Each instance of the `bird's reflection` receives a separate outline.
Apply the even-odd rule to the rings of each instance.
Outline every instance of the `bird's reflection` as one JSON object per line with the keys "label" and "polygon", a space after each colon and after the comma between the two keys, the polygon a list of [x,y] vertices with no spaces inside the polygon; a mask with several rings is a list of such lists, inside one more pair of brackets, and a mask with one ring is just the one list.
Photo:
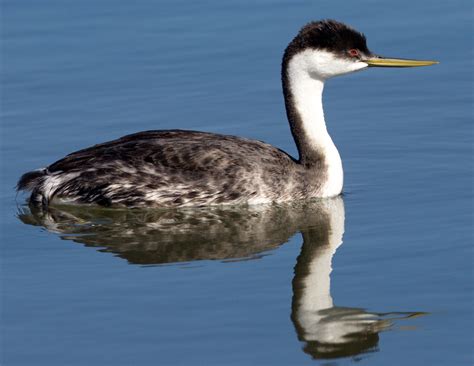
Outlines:
{"label": "bird's reflection", "polygon": [[301,210],[290,210],[285,206],[260,206],[241,208],[206,208],[171,210],[130,209],[126,210],[65,205],[63,206],[49,207],[47,211],[40,211],[26,208],[20,209],[19,217],[24,223],[41,226],[52,232],[59,234],[62,239],[81,243],[87,246],[98,247],[103,251],[110,252],[135,264],[149,265],[206,260],[236,260],[263,256],[265,252],[276,248],[287,241],[297,232],[300,225],[297,215]]}
{"label": "bird's reflection", "polygon": [[372,313],[359,308],[343,307],[334,305],[330,289],[332,265],[332,259],[337,249],[342,244],[345,218],[343,200],[339,198],[328,201],[320,211],[318,225],[300,228],[303,238],[303,244],[295,266],[295,275],[293,279],[292,319],[299,338],[305,344],[303,350],[314,358],[321,359],[328,359],[352,356],[377,350],[379,332],[391,328],[395,320],[419,316],[424,313],[414,312]]}
{"label": "bird's reflection", "polygon": [[356,308],[334,306],[330,291],[330,274],[332,270],[332,259],[337,249],[341,244],[344,231],[344,204],[341,197],[306,203],[297,203],[282,205],[254,206],[235,208],[205,208],[182,210],[117,210],[75,206],[61,206],[51,207],[46,211],[35,211],[26,207],[21,209],[18,216],[24,223],[41,226],[60,235],[61,239],[68,240],[99,248],[103,251],[110,252],[134,264],[147,265],[195,261],[204,259],[235,260],[257,258],[287,242],[295,233],[302,232],[303,244],[295,266],[291,317],[299,339],[304,343],[303,350],[314,358],[325,359],[353,356],[377,350],[380,332],[390,328],[395,320],[417,316],[423,313],[372,313]]}

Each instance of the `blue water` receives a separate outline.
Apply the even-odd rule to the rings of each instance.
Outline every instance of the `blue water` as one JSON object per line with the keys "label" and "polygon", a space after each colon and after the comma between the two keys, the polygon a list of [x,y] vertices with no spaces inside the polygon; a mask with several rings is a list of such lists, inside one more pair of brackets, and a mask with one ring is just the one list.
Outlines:
{"label": "blue water", "polygon": [[[473,125],[473,7],[470,1],[329,2],[283,1],[196,2],[182,1],[4,1],[2,5],[1,128],[1,365],[346,365],[358,360],[360,365],[470,365],[474,362],[473,345]],[[24,205],[25,196],[15,197],[14,187],[20,174],[48,164],[77,149],[141,130],[179,128],[234,134],[267,141],[295,155],[296,151],[285,117],[280,84],[281,52],[303,23],[327,17],[341,20],[366,33],[370,49],[386,56],[440,60],[439,66],[415,69],[373,69],[328,81],[325,92],[326,121],[343,159],[345,172],[344,219],[331,224],[320,217],[341,217],[341,201],[338,209],[285,207],[255,212],[137,213],[59,209],[48,217],[33,216]],[[318,268],[332,264],[330,291],[336,320],[346,308],[372,317],[378,326],[355,333],[354,350],[328,357],[327,348],[315,343],[311,332],[321,329],[321,321],[311,328],[300,317],[304,296],[317,292],[324,275]],[[328,254],[338,240],[329,238],[335,227],[344,230],[343,244]]]}

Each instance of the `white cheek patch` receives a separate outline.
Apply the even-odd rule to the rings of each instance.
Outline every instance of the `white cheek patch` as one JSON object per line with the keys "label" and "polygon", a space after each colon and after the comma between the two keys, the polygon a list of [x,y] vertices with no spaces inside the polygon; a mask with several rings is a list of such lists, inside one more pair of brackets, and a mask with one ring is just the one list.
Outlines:
{"label": "white cheek patch", "polygon": [[353,72],[366,68],[369,65],[361,61],[353,61],[346,58],[342,58],[331,52],[323,50],[312,49],[308,49],[294,56],[294,60],[291,62],[295,61],[310,74],[313,78],[318,79],[325,80],[329,78]]}

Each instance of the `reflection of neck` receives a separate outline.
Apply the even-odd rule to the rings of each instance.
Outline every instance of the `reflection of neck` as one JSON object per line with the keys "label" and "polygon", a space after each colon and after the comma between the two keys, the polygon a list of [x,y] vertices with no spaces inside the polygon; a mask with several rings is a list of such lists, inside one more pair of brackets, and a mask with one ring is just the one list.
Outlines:
{"label": "reflection of neck", "polygon": [[332,307],[333,305],[333,300],[330,291],[330,274],[332,271],[332,259],[337,247],[329,247],[322,251],[319,255],[315,256],[309,265],[309,273],[304,279],[302,285],[305,289],[303,292],[300,300],[301,308],[307,311],[316,311]]}
{"label": "reflection of neck", "polygon": [[317,341],[325,343],[340,342],[346,332],[344,324],[338,324],[325,321],[324,309],[333,309],[333,302],[330,291],[330,276],[332,269],[332,258],[342,241],[344,230],[344,207],[342,197],[322,201],[325,207],[318,214],[319,222],[302,231],[303,237],[303,245],[295,267],[295,276],[293,280],[293,293],[292,318],[298,332],[300,339],[307,341]]}
{"label": "reflection of neck", "polygon": [[[314,243],[314,238],[309,237],[308,233],[304,233],[304,245],[310,244],[313,250],[306,263],[306,274],[302,280],[301,285],[303,289],[300,300],[299,299],[301,310],[313,312],[332,307],[333,301],[330,292],[330,275],[332,271],[332,258],[338,248],[342,243],[342,239],[344,231],[344,209],[342,199],[337,200],[331,200],[328,212],[327,233],[327,242]],[[324,238],[319,234],[320,239]],[[310,243],[306,243],[309,238]]]}

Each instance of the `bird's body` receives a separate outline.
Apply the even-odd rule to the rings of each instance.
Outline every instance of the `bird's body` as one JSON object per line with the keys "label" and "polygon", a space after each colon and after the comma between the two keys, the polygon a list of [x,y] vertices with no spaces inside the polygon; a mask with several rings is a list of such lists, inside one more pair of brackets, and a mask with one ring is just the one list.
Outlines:
{"label": "bird's body", "polygon": [[284,54],[282,66],[282,81],[288,120],[299,154],[298,158],[293,158],[281,150],[263,142],[237,137],[201,132],[177,130],[151,131],[141,132],[75,152],[45,168],[24,174],[18,183],[18,190],[31,190],[30,204],[43,208],[52,202],[96,204],[104,206],[149,207],[175,207],[232,204],[253,204],[335,196],[341,193],[343,185],[343,171],[339,153],[327,131],[322,104],[322,95],[325,81],[331,77],[363,69],[370,65],[381,66],[421,66],[430,62],[391,59],[385,62],[368,50],[364,36],[346,25],[333,21],[312,22],[304,27],[289,45]]}
{"label": "bird's body", "polygon": [[310,182],[314,180],[286,153],[266,143],[237,137],[192,131],[169,130],[165,131],[147,131],[131,135],[70,154],[44,170],[37,171],[35,187],[42,187],[37,190],[33,189],[31,200],[38,204],[44,204],[53,198],[60,201],[97,204],[107,206],[113,205],[133,207],[140,206],[152,206],[171,207],[223,204],[260,203],[310,197],[319,194]]}

